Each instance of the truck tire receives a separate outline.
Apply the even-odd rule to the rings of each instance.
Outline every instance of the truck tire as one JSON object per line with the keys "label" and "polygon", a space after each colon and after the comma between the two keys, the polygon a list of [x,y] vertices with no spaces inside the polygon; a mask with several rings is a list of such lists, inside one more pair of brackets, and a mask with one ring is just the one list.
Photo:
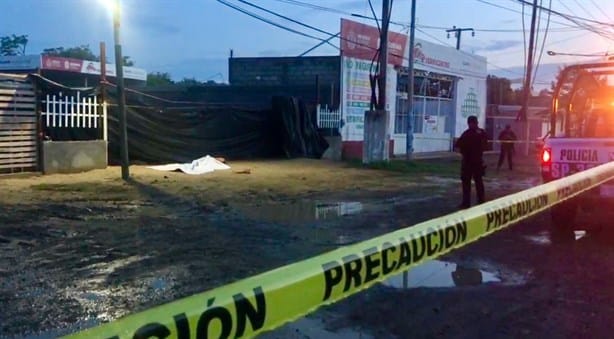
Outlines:
{"label": "truck tire", "polygon": [[572,199],[556,205],[551,208],[551,225],[553,228],[564,229],[568,229],[573,227],[577,215],[578,209],[578,204],[576,199]]}

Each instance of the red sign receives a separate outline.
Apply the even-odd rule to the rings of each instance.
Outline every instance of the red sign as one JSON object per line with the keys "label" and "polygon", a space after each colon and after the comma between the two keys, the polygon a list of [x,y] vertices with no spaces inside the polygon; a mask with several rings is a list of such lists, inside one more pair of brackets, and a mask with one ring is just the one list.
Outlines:
{"label": "red sign", "polygon": [[[341,19],[341,55],[366,60],[373,60],[376,52],[379,46],[380,35],[377,27],[367,25],[345,19]],[[399,33],[389,31],[388,36],[388,63],[397,66],[401,66],[405,57],[405,50],[407,43],[407,36]]]}
{"label": "red sign", "polygon": [[438,59],[428,56],[423,52],[421,43],[416,43],[414,49],[414,60],[420,61],[422,64],[433,65],[439,67],[450,68],[450,63],[447,61]]}
{"label": "red sign", "polygon": [[81,72],[82,64],[82,60],[67,58],[51,56],[43,55],[42,58],[42,68],[49,70],[57,70],[75,72]]}

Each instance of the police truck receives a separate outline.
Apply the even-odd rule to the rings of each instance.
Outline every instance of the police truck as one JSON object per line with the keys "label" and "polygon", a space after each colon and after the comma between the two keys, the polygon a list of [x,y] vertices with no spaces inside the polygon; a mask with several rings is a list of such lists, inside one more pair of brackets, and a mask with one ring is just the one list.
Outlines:
{"label": "police truck", "polygon": [[[549,133],[545,136],[541,153],[541,171],[543,182],[549,182],[599,165],[614,160],[614,56],[603,60],[569,65],[561,70],[552,97]],[[608,182],[555,206],[550,211],[554,227],[568,227],[572,225],[579,211],[597,213],[609,208],[614,208],[614,182]]]}

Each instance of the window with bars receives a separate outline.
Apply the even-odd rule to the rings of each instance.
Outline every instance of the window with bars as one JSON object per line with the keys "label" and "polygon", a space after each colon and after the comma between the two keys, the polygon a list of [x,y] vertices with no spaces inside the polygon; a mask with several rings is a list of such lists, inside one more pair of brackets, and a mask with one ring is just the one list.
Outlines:
{"label": "window with bars", "polygon": [[454,92],[455,78],[451,76],[418,70],[414,70],[413,106],[412,113],[409,112],[410,108],[408,97],[409,78],[407,68],[402,68],[398,70],[397,81],[397,97],[394,129],[395,133],[402,134],[407,133],[408,125],[408,119],[411,124],[411,128],[414,133],[422,133],[424,129],[424,121],[427,116],[442,116],[446,117],[446,131],[451,131],[448,121],[453,122],[454,118]]}

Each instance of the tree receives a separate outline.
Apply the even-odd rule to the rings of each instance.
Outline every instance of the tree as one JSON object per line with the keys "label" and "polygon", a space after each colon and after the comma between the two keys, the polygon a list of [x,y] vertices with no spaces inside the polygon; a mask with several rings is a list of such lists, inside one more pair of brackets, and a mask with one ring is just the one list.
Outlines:
{"label": "tree", "polygon": [[170,85],[174,84],[173,79],[172,81],[171,77],[169,73],[154,72],[156,73],[149,73],[147,76],[146,86],[152,87]]}
{"label": "tree", "polygon": [[134,66],[135,64],[133,60],[131,60],[130,56],[123,56],[123,66],[130,67]]}
{"label": "tree", "polygon": [[8,36],[0,37],[0,55],[4,56],[8,56],[25,55],[26,48],[28,41],[28,35],[18,35],[12,34],[14,35]]}
{"label": "tree", "polygon": [[199,81],[194,78],[186,78],[184,77],[181,81],[177,82],[178,85],[189,86],[194,86],[203,85],[203,83]]}
{"label": "tree", "polygon": [[506,78],[500,78],[490,74],[487,78],[487,104],[511,105],[516,102],[515,94],[511,87],[511,81]]}
{"label": "tree", "polygon": [[43,54],[46,55],[62,57],[93,61],[100,61],[99,57],[93,53],[89,46],[90,45],[81,45],[81,46],[66,48],[62,47],[50,48],[43,50]]}

